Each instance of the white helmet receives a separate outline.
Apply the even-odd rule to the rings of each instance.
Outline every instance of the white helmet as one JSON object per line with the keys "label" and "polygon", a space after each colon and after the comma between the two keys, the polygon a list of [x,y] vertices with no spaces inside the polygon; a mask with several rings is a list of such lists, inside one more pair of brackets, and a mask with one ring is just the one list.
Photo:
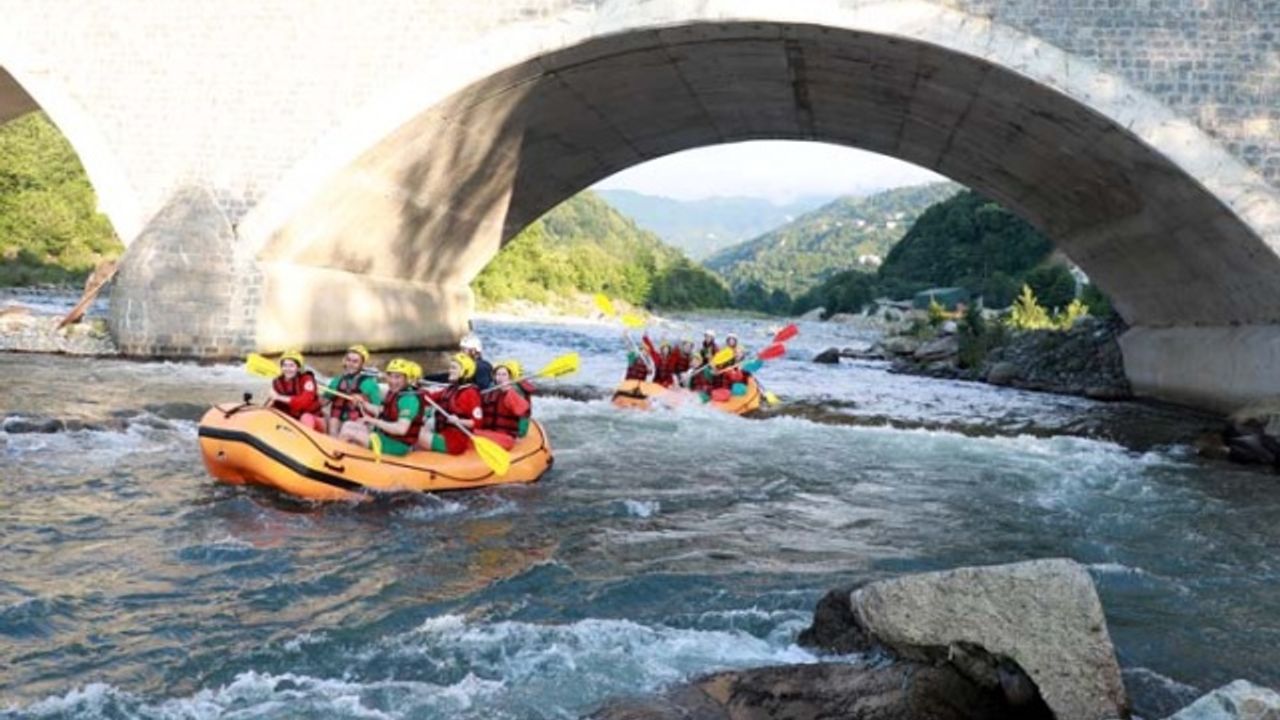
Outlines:
{"label": "white helmet", "polygon": [[709,329],[704,332],[704,337],[716,338],[715,337],[715,331],[710,329]]}
{"label": "white helmet", "polygon": [[460,348],[463,350],[482,352],[482,347],[480,339],[474,333],[469,333],[460,340]]}

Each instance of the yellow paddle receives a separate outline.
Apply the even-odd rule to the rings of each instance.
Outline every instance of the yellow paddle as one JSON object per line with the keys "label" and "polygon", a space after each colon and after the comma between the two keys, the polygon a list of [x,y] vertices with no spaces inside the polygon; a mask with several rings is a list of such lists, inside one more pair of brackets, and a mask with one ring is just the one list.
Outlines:
{"label": "yellow paddle", "polygon": [[510,468],[510,457],[507,451],[493,441],[483,437],[477,436],[460,423],[458,418],[448,413],[428,396],[424,393],[421,397],[472,440],[475,449],[483,462],[498,476],[504,476]]}
{"label": "yellow paddle", "polygon": [[621,318],[623,325],[631,329],[637,329],[645,327],[647,323],[643,317],[635,314],[628,313],[622,315]]}
{"label": "yellow paddle", "polygon": [[251,374],[269,379],[274,379],[282,373],[278,363],[262,355],[255,353],[251,353],[246,357],[245,370]]}
{"label": "yellow paddle", "polygon": [[[539,377],[550,378],[557,378],[577,372],[580,368],[580,357],[577,352],[566,354],[555,359],[550,362],[537,372],[525,377],[527,378]],[[514,380],[484,389],[481,393],[486,393],[514,385],[520,381]]]}

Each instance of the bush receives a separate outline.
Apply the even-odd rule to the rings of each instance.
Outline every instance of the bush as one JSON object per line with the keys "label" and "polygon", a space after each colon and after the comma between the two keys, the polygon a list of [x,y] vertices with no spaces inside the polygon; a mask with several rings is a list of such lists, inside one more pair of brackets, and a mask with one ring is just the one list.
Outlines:
{"label": "bush", "polygon": [[1008,327],[1018,330],[1053,330],[1064,331],[1070,329],[1080,318],[1089,315],[1089,307],[1077,299],[1073,300],[1063,309],[1050,315],[1046,309],[1040,305],[1033,291],[1028,285],[1024,285],[1019,299],[1014,303],[1005,322]]}

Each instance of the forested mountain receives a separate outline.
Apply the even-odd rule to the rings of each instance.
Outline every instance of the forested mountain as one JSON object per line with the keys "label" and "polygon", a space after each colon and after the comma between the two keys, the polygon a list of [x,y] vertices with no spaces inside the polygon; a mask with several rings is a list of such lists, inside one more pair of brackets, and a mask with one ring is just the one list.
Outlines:
{"label": "forested mountain", "polygon": [[723,248],[743,242],[784,224],[826,202],[829,198],[815,197],[803,198],[791,203],[776,205],[763,198],[737,197],[720,197],[686,201],[644,194],[626,190],[596,190],[597,194],[625,215],[635,220],[638,225],[655,233],[667,243],[681,250],[692,259],[700,260]]}
{"label": "forested mountain", "polygon": [[603,292],[635,304],[666,308],[722,307],[730,304],[727,290],[720,280],[612,208],[593,192],[587,191],[561,204],[513,238],[477,277],[472,285],[482,305],[517,299],[548,302],[558,295]]}
{"label": "forested mountain", "polygon": [[96,196],[73,149],[55,126],[41,113],[32,113],[0,126],[0,285],[22,285],[83,280],[99,260],[119,256],[124,249],[106,217],[98,212]]}
{"label": "forested mountain", "polygon": [[824,306],[828,312],[856,312],[876,297],[908,299],[918,291],[933,287],[960,286],[981,297],[988,308],[1006,307],[1013,301],[1024,283],[1031,287],[1042,304],[1050,308],[1063,306],[1075,297],[1076,284],[1064,258],[1051,258],[1053,249],[1049,239],[1019,217],[973,191],[966,190],[927,209],[890,252],[875,275],[855,272],[838,273],[796,299],[791,311],[800,312]]}
{"label": "forested mountain", "polygon": [[1028,273],[1047,259],[1052,251],[1051,241],[1025,221],[974,191],[966,191],[929,209],[889,254],[879,272],[879,291],[894,297],[904,297],[931,286],[964,286],[976,295],[983,295],[989,307],[1004,307],[1015,298]]}
{"label": "forested mountain", "polygon": [[848,197],[837,199],[747,243],[720,251],[705,261],[705,265],[721,275],[736,293],[756,285],[768,294],[780,289],[793,297],[819,284],[828,277],[845,270],[858,269],[873,272],[889,251],[928,207],[958,192],[961,186],[947,182],[893,189],[864,197]]}

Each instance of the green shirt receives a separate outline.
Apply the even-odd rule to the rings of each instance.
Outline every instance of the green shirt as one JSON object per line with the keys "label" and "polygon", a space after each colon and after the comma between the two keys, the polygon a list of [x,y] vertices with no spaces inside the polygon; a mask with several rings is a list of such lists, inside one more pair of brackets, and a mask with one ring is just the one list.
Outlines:
{"label": "green shirt", "polygon": [[[416,393],[404,393],[397,401],[397,422],[415,417],[421,406],[421,402]],[[382,449],[384,454],[399,456],[407,455],[412,449],[412,443],[407,444],[389,437],[381,430],[375,430],[382,438]]]}
{"label": "green shirt", "polygon": [[[362,376],[357,386],[359,392],[367,398],[373,405],[381,405],[383,398],[382,391],[374,376],[366,374]],[[339,376],[331,379],[328,385],[329,388],[336,391],[341,391],[339,384],[343,376]]]}

